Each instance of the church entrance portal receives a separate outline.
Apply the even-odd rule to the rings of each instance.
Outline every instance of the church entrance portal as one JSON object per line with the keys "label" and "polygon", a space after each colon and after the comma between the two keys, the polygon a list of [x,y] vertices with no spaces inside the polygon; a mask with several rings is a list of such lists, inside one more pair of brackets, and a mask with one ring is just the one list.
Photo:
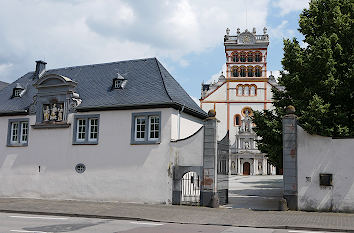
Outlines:
{"label": "church entrance portal", "polygon": [[250,163],[246,162],[243,164],[243,175],[250,175]]}

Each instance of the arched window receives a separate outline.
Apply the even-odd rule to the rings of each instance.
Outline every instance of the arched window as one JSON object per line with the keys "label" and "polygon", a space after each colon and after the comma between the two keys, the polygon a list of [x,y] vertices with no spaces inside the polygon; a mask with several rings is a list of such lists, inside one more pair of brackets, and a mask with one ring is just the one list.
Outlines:
{"label": "arched window", "polygon": [[234,62],[238,62],[239,60],[238,53],[234,53],[232,56],[232,61]]}
{"label": "arched window", "polygon": [[240,55],[240,61],[242,62],[246,62],[246,55],[243,51]]}
{"label": "arched window", "polygon": [[262,68],[258,66],[257,66],[255,70],[255,76],[257,77],[261,77],[262,75],[262,69],[261,71]]}
{"label": "arched window", "polygon": [[253,62],[253,53],[251,52],[250,51],[247,55],[247,61],[249,62]]}
{"label": "arched window", "polygon": [[256,52],[255,55],[255,61],[257,62],[261,62],[262,60],[262,54],[260,52]]}
{"label": "arched window", "polygon": [[251,96],[255,96],[256,94],[256,87],[253,85],[252,85],[250,90],[250,94]]}
{"label": "arched window", "polygon": [[237,67],[233,67],[232,72],[232,76],[234,77],[238,77],[239,76],[239,72]]}
{"label": "arched window", "polygon": [[238,85],[236,89],[236,95],[241,96],[243,95],[243,86],[242,85]]}
{"label": "arched window", "polygon": [[246,68],[245,67],[241,67],[240,70],[240,76],[242,77],[246,77]]}
{"label": "arched window", "polygon": [[249,95],[249,86],[247,85],[245,86],[244,87],[244,95],[247,96]]}
{"label": "arched window", "polygon": [[253,67],[251,66],[250,65],[247,69],[248,77],[253,77]]}
{"label": "arched window", "polygon": [[241,115],[239,114],[235,114],[234,117],[234,125],[236,126],[240,126],[241,124]]}

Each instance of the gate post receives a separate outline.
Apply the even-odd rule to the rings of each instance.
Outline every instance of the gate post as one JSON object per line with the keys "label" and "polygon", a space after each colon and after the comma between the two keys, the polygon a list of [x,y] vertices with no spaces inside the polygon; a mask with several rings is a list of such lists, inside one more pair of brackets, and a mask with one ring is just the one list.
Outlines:
{"label": "gate post", "polygon": [[284,116],[282,121],[283,129],[282,135],[283,141],[283,173],[284,191],[283,195],[287,202],[289,210],[297,210],[297,197],[298,193],[297,180],[297,116],[294,114],[296,109],[292,106],[288,106],[286,112],[287,110],[287,115]]}
{"label": "gate post", "polygon": [[205,120],[204,127],[203,158],[203,177],[201,182],[202,186],[200,200],[201,206],[212,207],[218,207],[219,205],[217,189],[217,125],[218,121],[215,116],[216,114],[215,110],[210,110],[208,113],[208,118]]}

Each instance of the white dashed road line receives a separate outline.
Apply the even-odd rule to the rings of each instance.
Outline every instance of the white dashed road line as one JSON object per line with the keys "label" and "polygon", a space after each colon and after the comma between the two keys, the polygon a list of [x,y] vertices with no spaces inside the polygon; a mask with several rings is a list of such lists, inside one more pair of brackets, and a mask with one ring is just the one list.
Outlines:
{"label": "white dashed road line", "polygon": [[131,222],[129,223],[135,224],[144,225],[159,226],[163,225],[165,224],[157,223],[143,222]]}
{"label": "white dashed road line", "polygon": [[287,231],[290,233],[315,233],[313,232],[320,233],[325,233],[325,232],[311,231],[306,231],[292,230]]}
{"label": "white dashed road line", "polygon": [[32,231],[18,230],[9,230],[12,232],[28,233],[51,233],[49,232],[36,231]]}
{"label": "white dashed road line", "polygon": [[9,217],[13,218],[17,218],[32,219],[39,219],[54,220],[66,220],[69,218],[54,217],[50,217],[34,216],[9,216]]}

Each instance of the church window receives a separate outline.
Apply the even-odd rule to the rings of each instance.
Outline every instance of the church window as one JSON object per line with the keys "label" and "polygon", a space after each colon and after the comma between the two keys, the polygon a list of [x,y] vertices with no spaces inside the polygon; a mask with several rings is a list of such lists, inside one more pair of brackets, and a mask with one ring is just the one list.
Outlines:
{"label": "church window", "polygon": [[131,144],[152,144],[159,143],[161,139],[161,113],[159,112],[143,112],[141,113],[133,113],[132,115]]}
{"label": "church window", "polygon": [[247,69],[248,77],[253,77],[253,67],[251,66],[250,65]]}
{"label": "church window", "polygon": [[251,96],[255,96],[256,94],[256,86],[254,85],[252,85],[250,90],[250,94]]}
{"label": "church window", "polygon": [[74,120],[73,144],[98,144],[99,130],[99,117],[98,113],[93,115],[75,115]]}
{"label": "church window", "polygon": [[240,61],[242,62],[246,62],[246,54],[245,53],[241,53],[240,56]]}
{"label": "church window", "polygon": [[251,52],[250,51],[247,55],[247,61],[249,62],[253,62],[253,53]]}
{"label": "church window", "polygon": [[239,72],[237,68],[238,67],[234,67],[232,70],[232,73],[233,77],[238,77],[239,76]]}
{"label": "church window", "polygon": [[241,124],[241,115],[239,114],[235,114],[234,119],[234,125],[236,126],[240,126]]}
{"label": "church window", "polygon": [[255,62],[261,62],[262,60],[262,54],[260,52],[256,52],[255,55]]}
{"label": "church window", "polygon": [[26,119],[10,119],[9,122],[8,131],[7,146],[26,146],[28,145],[29,125],[29,121],[26,117]]}
{"label": "church window", "polygon": [[249,116],[253,116],[253,112],[251,108],[247,106],[245,107],[241,110],[242,117],[243,115],[245,117],[248,113]]}
{"label": "church window", "polygon": [[247,96],[249,95],[249,86],[246,85],[244,88],[244,95]]}
{"label": "church window", "polygon": [[234,53],[232,57],[233,62],[238,62],[239,60],[238,53]]}
{"label": "church window", "polygon": [[245,67],[241,67],[240,70],[240,76],[242,77],[246,77],[246,68]]}
{"label": "church window", "polygon": [[237,95],[239,96],[242,96],[243,94],[243,86],[242,85],[238,85],[236,91],[237,91]]}
{"label": "church window", "polygon": [[261,77],[262,76],[262,72],[261,67],[257,66],[255,70],[255,76],[257,77]]}
{"label": "church window", "polygon": [[76,172],[78,173],[82,173],[86,170],[86,166],[84,164],[80,163],[81,164],[77,164],[75,167]]}

